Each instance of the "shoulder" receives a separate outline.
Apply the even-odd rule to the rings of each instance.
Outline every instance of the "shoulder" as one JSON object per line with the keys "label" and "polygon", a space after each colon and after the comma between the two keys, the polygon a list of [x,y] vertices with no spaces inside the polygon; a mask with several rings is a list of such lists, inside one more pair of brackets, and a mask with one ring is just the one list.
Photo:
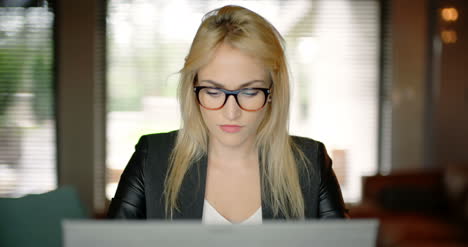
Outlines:
{"label": "shoulder", "polygon": [[323,143],[319,141],[310,138],[297,136],[290,136],[292,141],[297,148],[298,148],[308,156],[315,156],[319,154],[324,151],[325,147]]}
{"label": "shoulder", "polygon": [[[148,169],[163,169],[163,170],[167,167],[167,163],[174,147],[178,132],[178,130],[169,132],[143,135],[139,140],[135,147],[136,155],[143,157],[144,163],[143,167],[145,171]],[[156,167],[155,164],[159,164]]]}
{"label": "shoulder", "polygon": [[321,142],[307,137],[291,136],[291,139],[296,150],[295,152],[297,156],[297,148],[304,155],[308,164],[307,168],[310,168],[312,172],[319,176],[326,167],[326,164],[330,159],[327,153],[325,145]]}
{"label": "shoulder", "polygon": [[135,151],[121,176],[116,194],[111,204],[108,214],[110,218],[140,218],[155,217],[155,213],[160,219],[164,216],[156,214],[154,209],[162,206],[153,204],[156,200],[150,200],[150,202],[146,201],[147,196],[154,198],[160,198],[163,192],[163,185],[167,167],[167,160],[169,156],[176,138],[178,131],[170,131],[172,132],[145,135],[141,137],[136,146]]}
{"label": "shoulder", "polygon": [[155,149],[160,150],[162,149],[165,150],[167,149],[171,151],[177,137],[178,131],[178,130],[168,132],[164,133],[159,133],[143,135],[138,142],[136,146],[137,149],[142,148],[148,149],[150,151]]}
{"label": "shoulder", "polygon": [[174,142],[177,136],[178,132],[178,130],[176,130],[172,131],[163,133],[156,133],[143,135],[140,139],[141,140],[139,141],[144,140],[151,143],[172,142]]}
{"label": "shoulder", "polygon": [[307,217],[312,218],[342,218],[346,216],[346,211],[342,197],[340,187],[332,168],[332,162],[323,143],[312,139],[303,137],[291,136],[294,146],[301,151],[307,159],[309,165],[305,167],[311,168],[308,172],[300,173],[301,185],[304,192],[307,195],[304,199],[307,206],[306,213]]}

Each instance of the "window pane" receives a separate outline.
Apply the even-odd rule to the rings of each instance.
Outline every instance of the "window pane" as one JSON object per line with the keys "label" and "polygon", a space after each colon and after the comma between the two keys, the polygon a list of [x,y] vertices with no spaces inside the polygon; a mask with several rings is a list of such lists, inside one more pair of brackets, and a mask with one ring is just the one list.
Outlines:
{"label": "window pane", "polygon": [[33,7],[0,7],[0,197],[15,197],[30,193],[39,193],[53,189],[57,186],[56,169],[55,125],[53,98],[53,76],[52,72],[53,58],[53,24],[54,16],[46,1],[40,1],[45,6]]}
{"label": "window pane", "polygon": [[110,1],[108,7],[108,80],[109,110],[107,118],[108,130],[107,137],[108,199],[113,196],[121,172],[127,163],[140,135],[178,129],[180,122],[177,101],[175,97],[178,80],[177,72],[181,69],[191,42],[204,14],[209,11],[227,4],[235,4],[247,7],[265,17],[282,33],[287,43],[287,53],[292,72],[293,89],[291,123],[291,133],[323,141],[335,162],[334,168],[339,178],[346,201],[352,202],[360,199],[360,175],[375,173],[376,168],[377,140],[377,112],[379,8],[376,0],[353,1],[349,0],[306,0],[284,1],[276,0],[254,1],[190,1],[186,0],[172,1],[143,0],[137,1]]}

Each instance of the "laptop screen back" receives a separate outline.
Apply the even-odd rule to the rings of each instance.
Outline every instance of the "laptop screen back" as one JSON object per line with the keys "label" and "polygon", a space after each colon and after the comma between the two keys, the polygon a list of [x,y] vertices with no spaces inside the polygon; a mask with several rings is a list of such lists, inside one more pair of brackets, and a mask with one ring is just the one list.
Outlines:
{"label": "laptop screen back", "polygon": [[375,247],[378,227],[378,220],[343,220],[307,221],[299,223],[271,222],[265,222],[260,225],[205,225],[195,222],[129,221],[109,221],[75,220],[63,222],[64,247],[81,247],[85,246],[118,247],[169,246],[187,246],[194,247],[221,246],[225,247],[254,246],[277,247],[314,246],[326,247],[347,246]]}

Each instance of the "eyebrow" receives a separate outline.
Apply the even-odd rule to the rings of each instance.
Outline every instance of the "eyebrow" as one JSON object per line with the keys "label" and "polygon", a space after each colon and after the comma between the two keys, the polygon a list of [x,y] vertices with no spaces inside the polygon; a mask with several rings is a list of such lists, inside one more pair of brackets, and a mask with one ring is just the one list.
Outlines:
{"label": "eyebrow", "polygon": [[[250,81],[240,85],[239,88],[243,88],[247,87],[252,84],[260,82],[265,83],[265,81],[263,80],[253,80],[251,81]],[[221,88],[225,88],[223,84],[216,82],[212,80],[201,80],[200,83],[203,82],[209,83],[217,87]]]}

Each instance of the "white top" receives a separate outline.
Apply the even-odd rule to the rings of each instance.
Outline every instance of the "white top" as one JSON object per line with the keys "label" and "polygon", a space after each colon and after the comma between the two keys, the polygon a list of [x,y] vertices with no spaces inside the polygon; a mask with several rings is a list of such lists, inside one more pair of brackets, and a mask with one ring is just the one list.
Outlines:
{"label": "white top", "polygon": [[[228,220],[223,216],[205,199],[204,202],[202,221],[203,224],[234,224]],[[240,224],[261,224],[262,222],[262,207],[260,207],[255,213],[245,220],[239,223]]]}

